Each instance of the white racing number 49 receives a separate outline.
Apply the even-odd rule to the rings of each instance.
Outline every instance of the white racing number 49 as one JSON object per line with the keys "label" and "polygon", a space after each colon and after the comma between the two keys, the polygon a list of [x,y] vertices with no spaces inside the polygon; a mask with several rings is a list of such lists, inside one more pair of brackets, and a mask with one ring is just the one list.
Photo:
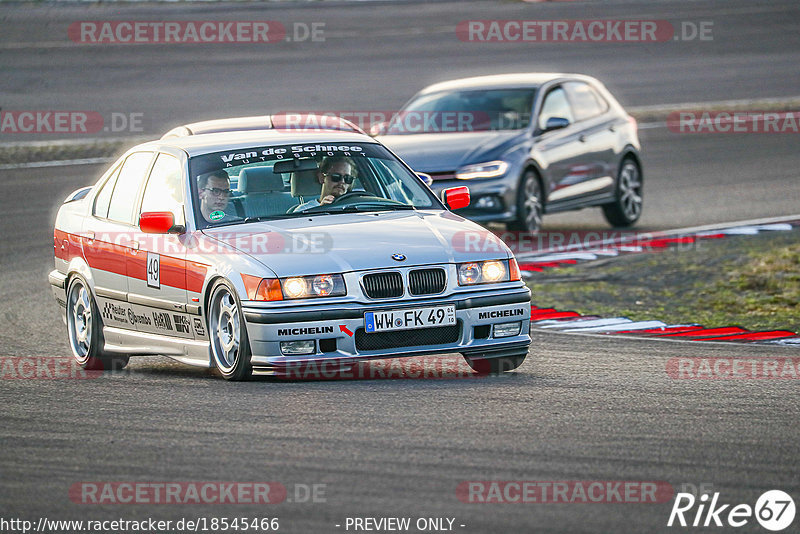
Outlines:
{"label": "white racing number 49", "polygon": [[153,288],[160,289],[160,259],[159,254],[148,252],[147,257],[147,286]]}

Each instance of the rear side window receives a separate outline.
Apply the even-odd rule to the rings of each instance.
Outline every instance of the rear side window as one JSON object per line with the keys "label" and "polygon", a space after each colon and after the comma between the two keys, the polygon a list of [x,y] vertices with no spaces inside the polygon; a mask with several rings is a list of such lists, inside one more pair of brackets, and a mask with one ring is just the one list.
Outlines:
{"label": "rear side window", "polygon": [[545,98],[539,118],[539,129],[545,130],[547,122],[550,118],[563,118],[569,120],[570,123],[574,122],[573,115],[563,87],[559,87],[550,91]]}
{"label": "rear side window", "polygon": [[184,225],[182,166],[180,162],[176,157],[163,153],[158,155],[152,170],[145,190],[140,212],[169,211],[173,213],[175,225]]}
{"label": "rear side window", "polygon": [[580,121],[592,118],[600,115],[608,110],[608,104],[592,87],[585,83],[581,82],[568,82],[565,85],[574,114],[576,121]]}
{"label": "rear side window", "polygon": [[112,193],[114,189],[121,166],[115,169],[111,175],[105,182],[95,200],[93,214],[98,217],[107,218],[108,214],[109,205]]}
{"label": "rear side window", "polygon": [[132,224],[134,206],[139,189],[144,179],[152,157],[152,152],[137,152],[129,156],[123,164],[116,182],[109,206],[107,218],[121,223]]}

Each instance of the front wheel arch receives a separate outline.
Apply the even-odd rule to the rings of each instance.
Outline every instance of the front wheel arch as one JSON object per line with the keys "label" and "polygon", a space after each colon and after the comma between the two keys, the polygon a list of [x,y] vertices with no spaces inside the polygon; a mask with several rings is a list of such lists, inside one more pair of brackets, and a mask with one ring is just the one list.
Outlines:
{"label": "front wheel arch", "polygon": [[[604,217],[613,227],[628,227],[633,225],[640,219],[643,209],[643,189],[644,183],[641,164],[638,157],[632,153],[626,153],[620,161],[614,185],[614,200],[602,206]],[[630,164],[632,164],[631,173],[622,174]],[[638,184],[634,187],[625,188],[631,183]],[[633,195],[626,195],[625,191],[632,191]],[[637,206],[635,210],[633,205]]]}
{"label": "front wheel arch", "polygon": [[[544,185],[544,180],[541,172],[536,165],[530,162],[524,166],[522,171],[519,176],[515,193],[515,203],[516,211],[515,220],[507,223],[507,228],[513,231],[536,232],[541,226],[541,220],[546,208],[546,198],[547,196]],[[526,178],[531,174],[538,185],[539,193],[539,222],[535,229],[531,229],[526,219],[527,219],[523,205],[523,195],[526,184]]]}
{"label": "front wheel arch", "polygon": [[543,211],[546,207],[547,201],[547,192],[546,190],[542,171],[540,169],[535,163],[531,161],[526,164],[523,168],[523,170],[518,180],[518,188],[522,183],[522,181],[526,173],[530,171],[534,173],[539,183],[541,194],[541,203]]}
{"label": "front wheel arch", "polygon": [[[240,297],[234,284],[222,276],[218,276],[208,282],[204,307],[205,319],[209,340],[209,350],[210,362],[226,380],[237,381],[248,380],[252,374],[252,366],[250,362],[251,352],[248,332]],[[232,319],[233,314],[222,310],[227,309],[235,309],[239,318]],[[229,351],[234,345],[236,349],[236,355],[232,357]],[[223,323],[229,325],[227,329],[219,326]],[[223,334],[230,336],[222,340]],[[226,293],[232,298],[225,298]]]}

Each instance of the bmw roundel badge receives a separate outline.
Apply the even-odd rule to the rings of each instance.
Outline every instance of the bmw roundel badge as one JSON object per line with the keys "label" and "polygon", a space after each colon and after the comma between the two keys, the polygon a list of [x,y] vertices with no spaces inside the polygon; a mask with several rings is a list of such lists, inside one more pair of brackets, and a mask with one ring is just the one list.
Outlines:
{"label": "bmw roundel badge", "polygon": [[406,260],[406,256],[402,254],[394,254],[390,257],[394,260],[397,261],[402,261]]}

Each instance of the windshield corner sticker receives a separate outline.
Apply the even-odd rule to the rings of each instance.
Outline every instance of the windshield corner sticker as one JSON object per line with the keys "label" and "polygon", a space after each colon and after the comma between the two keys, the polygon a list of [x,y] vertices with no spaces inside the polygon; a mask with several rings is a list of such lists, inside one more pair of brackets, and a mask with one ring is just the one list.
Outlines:
{"label": "windshield corner sticker", "polygon": [[160,258],[158,253],[147,252],[147,286],[153,288],[160,289]]}
{"label": "windshield corner sticker", "polygon": [[210,213],[209,218],[210,220],[215,221],[221,219],[225,216],[225,212],[221,210],[217,210]]}
{"label": "windshield corner sticker", "polygon": [[364,148],[357,145],[328,145],[314,144],[312,145],[300,145],[276,147],[271,147],[264,149],[259,149],[243,152],[236,152],[219,155],[226,165],[231,167],[234,162],[238,164],[248,164],[254,161],[265,161],[268,159],[283,159],[288,156],[294,157],[305,156],[315,156],[319,154],[331,156],[341,152],[345,155],[349,155],[353,152],[364,154]]}

